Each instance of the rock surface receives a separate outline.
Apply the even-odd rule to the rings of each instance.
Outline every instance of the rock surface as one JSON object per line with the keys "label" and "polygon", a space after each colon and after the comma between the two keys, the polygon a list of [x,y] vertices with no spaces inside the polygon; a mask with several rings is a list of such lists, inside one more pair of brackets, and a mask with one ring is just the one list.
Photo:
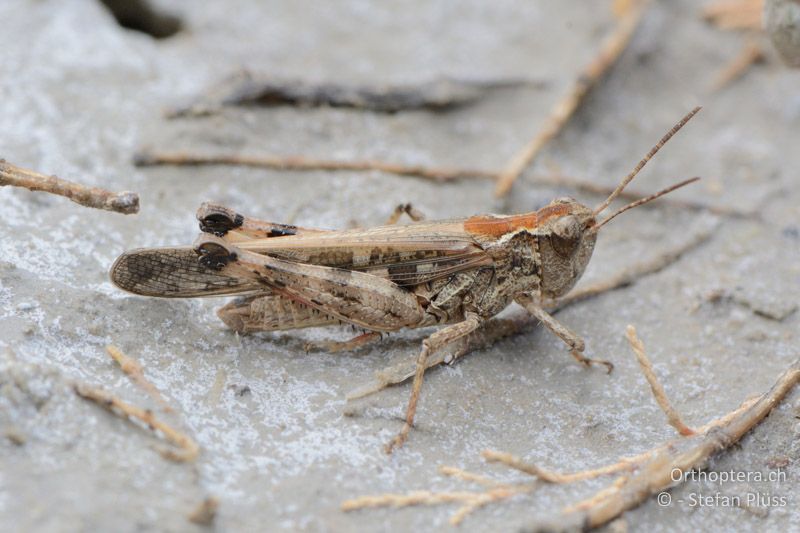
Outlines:
{"label": "rock surface", "polygon": [[[141,147],[348,158],[499,169],[535,132],[614,22],[609,12],[573,1],[408,3],[401,8],[362,2],[161,1],[181,20],[182,31],[164,40],[120,27],[101,3],[87,0],[7,0],[1,4],[0,158],[94,186],[140,192],[141,212],[135,217],[85,209],[61,198],[20,190],[0,189],[0,525],[2,531],[189,530],[201,528],[185,518],[209,495],[219,499],[217,526],[223,530],[447,530],[451,507],[341,513],[341,500],[365,494],[465,487],[436,473],[437,465],[453,465],[513,480],[516,475],[481,463],[479,452],[486,448],[508,451],[547,467],[567,471],[598,466],[673,438],[624,339],[625,324],[635,324],[672,399],[689,423],[702,424],[766,389],[798,353],[800,313],[785,313],[800,301],[800,91],[800,73],[771,60],[720,92],[708,92],[715,75],[741,49],[741,36],[708,28],[690,0],[656,2],[624,56],[558,138],[550,144],[504,205],[492,199],[492,183],[474,180],[443,184],[373,173],[278,172],[243,168],[135,168],[131,157]],[[714,238],[663,271],[624,289],[569,307],[558,318],[585,337],[589,355],[613,360],[617,370],[610,375],[576,366],[559,341],[540,327],[428,374],[413,438],[390,459],[380,448],[399,428],[409,386],[394,387],[368,400],[361,417],[344,417],[345,396],[383,368],[416,354],[421,332],[404,332],[354,354],[303,353],[306,340],[344,338],[350,333],[324,330],[236,337],[212,313],[221,301],[164,301],[123,295],[107,281],[107,269],[120,252],[136,247],[191,243],[197,231],[194,210],[210,199],[264,219],[333,228],[381,223],[399,202],[410,202],[432,218],[529,211],[565,194],[596,204],[599,198],[562,187],[536,185],[534,177],[555,165],[564,173],[613,186],[678,118],[698,103],[706,107],[638,177],[634,189],[649,192],[695,174],[705,179],[674,197],[757,213],[757,218],[720,217],[665,205],[631,211],[607,226],[582,284],[604,278],[718,223]],[[625,516],[639,530],[785,530],[800,522],[797,390],[737,447],[713,462],[712,469],[765,472],[784,464],[786,483],[753,485],[688,483],[672,491],[674,504],[660,508],[654,499]],[[412,112],[381,116],[347,109],[228,109],[211,117],[166,121],[161,114],[242,67],[286,78],[359,83],[422,83],[443,75],[468,79],[526,78],[546,84],[492,92],[475,105],[444,113]],[[195,465],[168,463],[154,448],[156,437],[72,395],[70,382],[95,383],[137,405],[159,408],[108,359],[103,347],[113,343],[135,358],[176,411],[164,416],[198,440],[203,452]],[[474,513],[461,527],[470,531],[513,529],[536,522],[604,485],[598,482],[550,488]],[[761,493],[788,497],[789,505],[769,509],[692,507],[690,495]]]}

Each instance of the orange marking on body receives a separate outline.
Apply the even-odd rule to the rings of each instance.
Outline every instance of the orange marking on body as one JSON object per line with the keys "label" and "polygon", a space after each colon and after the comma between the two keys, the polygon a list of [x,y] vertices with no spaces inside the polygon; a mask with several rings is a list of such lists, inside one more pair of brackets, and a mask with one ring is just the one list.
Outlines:
{"label": "orange marking on body", "polygon": [[521,229],[533,230],[552,218],[559,217],[570,213],[571,206],[567,204],[556,204],[546,206],[535,212],[525,214],[508,216],[483,215],[473,216],[464,222],[464,230],[473,235],[478,234],[498,238],[508,233]]}

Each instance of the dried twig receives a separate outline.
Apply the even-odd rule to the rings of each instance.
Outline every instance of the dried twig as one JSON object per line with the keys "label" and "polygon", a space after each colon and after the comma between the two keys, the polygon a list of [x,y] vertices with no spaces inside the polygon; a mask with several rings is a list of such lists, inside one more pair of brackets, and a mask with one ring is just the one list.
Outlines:
{"label": "dried twig", "polygon": [[[793,363],[778,379],[771,389],[747,408],[737,410],[736,414],[718,422],[705,431],[693,437],[679,439],[660,447],[659,451],[633,474],[620,477],[610,486],[588,499],[566,508],[558,519],[559,529],[564,529],[570,525],[580,524],[586,528],[596,527],[606,523],[642,503],[653,494],[667,489],[675,484],[675,470],[683,473],[704,468],[713,456],[735,444],[770,412],[800,380],[800,360]],[[544,527],[536,526],[532,530],[549,529],[549,525]]]}
{"label": "dried twig", "polygon": [[[249,156],[237,154],[221,154],[213,155],[183,152],[160,152],[144,150],[134,157],[134,163],[139,166],[162,165],[240,165],[294,171],[322,170],[327,171],[376,171],[405,176],[412,176],[441,181],[471,178],[498,180],[496,191],[497,196],[506,195],[515,180],[531,163],[543,146],[559,133],[593,86],[599,81],[625,49],[641,19],[649,0],[626,2],[616,28],[602,45],[598,55],[587,65],[563,99],[557,104],[542,131],[500,172],[465,168],[413,166],[370,160],[346,161],[308,158],[300,156]],[[251,95],[243,100],[248,101],[265,88],[272,90],[270,85],[260,82],[254,86],[260,90],[243,91],[242,95]],[[203,112],[208,106],[190,106],[177,114]],[[235,102],[242,100],[241,95],[234,98],[229,95],[218,100],[223,102],[227,98]]]}
{"label": "dried twig", "polygon": [[696,431],[687,426],[682,420],[679,414],[672,405],[667,396],[663,387],[656,377],[652,364],[645,352],[644,346],[642,342],[638,337],[635,328],[630,324],[626,330],[626,336],[629,343],[636,356],[642,371],[651,388],[653,394],[657,402],[666,415],[670,425],[678,431],[680,435],[687,436],[695,435]]}
{"label": "dried twig", "polygon": [[127,214],[136,214],[139,209],[139,198],[136,193],[128,192],[115,193],[101,188],[91,188],[53,176],[45,176],[34,171],[18,167],[0,158],[0,186],[7,185],[26,188],[33,191],[42,191],[62,196],[84,206]]}
{"label": "dried twig", "polygon": [[722,68],[716,75],[711,87],[711,91],[720,91],[743,76],[751,66],[764,60],[765,56],[762,46],[758,43],[749,39],[743,47],[739,54],[729,63]]}
{"label": "dried twig", "polygon": [[358,510],[366,508],[389,507],[397,508],[420,505],[432,506],[447,503],[458,503],[462,505],[450,519],[451,525],[458,525],[472,512],[488,504],[509,499],[517,495],[527,493],[534,489],[532,485],[517,485],[515,486],[500,486],[482,491],[458,491],[437,493],[429,491],[414,491],[407,494],[384,494],[372,496],[364,496],[344,501],[340,507],[345,512]]}
{"label": "dried twig", "polygon": [[122,371],[133,381],[147,392],[154,400],[160,404],[165,412],[172,412],[173,410],[163,397],[160,392],[144,375],[142,366],[139,362],[124,353],[117,346],[109,345],[106,350],[110,357],[118,363]]}
{"label": "dried twig", "polygon": [[[299,156],[263,156],[232,154],[220,154],[214,155],[192,152],[167,152],[143,150],[135,155],[134,163],[138,166],[174,165],[179,166],[234,165],[290,171],[344,171],[361,172],[372,171],[439,181],[452,181],[466,179],[498,180],[500,173],[483,169],[475,169],[456,167],[432,167],[421,165],[407,165],[375,160],[338,160],[316,159]],[[537,175],[532,178],[532,182],[557,186],[571,187],[582,191],[607,197],[615,188],[598,184],[587,180],[553,173],[548,175]],[[664,198],[659,203],[686,209],[739,218],[758,218],[758,213],[725,206],[708,205],[700,202],[670,198]],[[635,191],[623,190],[618,198],[634,200],[646,195]]]}
{"label": "dried twig", "polygon": [[600,51],[582,71],[566,94],[555,106],[540,132],[511,160],[501,174],[495,190],[495,196],[500,197],[505,196],[511,189],[515,181],[533,161],[545,145],[552,139],[557,136],[581,104],[592,88],[616,62],[629,43],[637,27],[648,4],[648,0],[644,0],[630,6],[619,20],[615,28],[601,46]]}
{"label": "dried twig", "polygon": [[509,487],[512,486],[487,477],[470,472],[464,470],[456,467],[442,465],[438,469],[439,473],[455,479],[480,485],[491,488],[502,487]]}
{"label": "dried twig", "polygon": [[701,14],[704,19],[718,28],[723,30],[744,29],[749,29],[760,30],[762,27],[762,17],[764,0],[717,0],[710,3],[703,8]]}
{"label": "dried twig", "polygon": [[[800,360],[796,360],[779,378],[771,390],[756,399],[745,401],[739,408],[697,429],[693,436],[674,439],[636,456],[622,459],[606,467],[569,474],[555,473],[527,463],[509,454],[487,451],[482,454],[487,461],[501,463],[549,483],[568,483],[595,478],[602,475],[622,473],[612,483],[589,498],[564,508],[556,520],[533,525],[532,531],[543,531],[588,529],[605,524],[642,503],[653,494],[667,489],[677,483],[675,472],[683,473],[705,467],[713,456],[735,444],[767,415],[800,380]],[[507,499],[514,495],[531,492],[535,486],[528,484],[492,486],[492,480],[457,469],[450,469],[458,479],[480,483],[488,488],[481,493],[459,491],[438,493],[427,491],[420,491],[407,494],[386,494],[358,498],[344,502],[341,509],[348,511],[372,507],[392,506],[431,505],[446,503],[461,503],[461,507],[451,519],[451,523],[457,524],[471,512],[485,505]],[[662,388],[648,363],[641,365],[659,404],[667,411],[673,411]],[[647,360],[642,342],[636,337],[634,328],[629,327],[628,339],[640,362]]]}
{"label": "dried twig", "polygon": [[158,431],[170,442],[179,448],[179,450],[167,449],[158,449],[162,456],[168,459],[178,462],[190,462],[195,460],[199,453],[199,446],[193,439],[154,416],[152,412],[125,402],[117,397],[98,388],[82,384],[74,384],[74,390],[81,397],[94,402],[120,417],[130,420],[136,419],[144,423],[148,428]]}
{"label": "dried twig", "polygon": [[480,179],[496,179],[496,173],[484,170],[442,167],[411,166],[372,160],[354,160],[346,161],[308,158],[301,156],[252,156],[233,154],[224,154],[212,155],[183,152],[168,152],[142,151],[134,156],[134,163],[138,166],[173,165],[182,166],[219,165],[237,165],[289,171],[376,171],[405,176],[419,177],[436,181],[448,181],[473,178]]}
{"label": "dried twig", "polygon": [[525,462],[520,458],[507,453],[490,450],[484,450],[481,455],[488,463],[499,463],[511,468],[535,477],[546,483],[559,484],[569,483],[591,479],[620,472],[633,470],[638,462],[652,454],[652,452],[647,452],[634,457],[624,458],[613,464],[598,468],[566,474],[553,471]]}

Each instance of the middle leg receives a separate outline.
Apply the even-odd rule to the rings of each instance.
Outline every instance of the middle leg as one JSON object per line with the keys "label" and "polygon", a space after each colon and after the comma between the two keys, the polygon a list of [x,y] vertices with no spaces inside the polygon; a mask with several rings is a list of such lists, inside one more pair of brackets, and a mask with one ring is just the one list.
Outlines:
{"label": "middle leg", "polygon": [[434,333],[422,342],[422,348],[417,359],[416,368],[410,397],[406,412],[406,418],[402,429],[395,438],[386,445],[385,449],[386,453],[390,453],[405,442],[412,427],[415,414],[422,387],[424,373],[426,369],[428,356],[433,352],[449,344],[454,341],[471,333],[477,329],[483,321],[479,315],[472,313],[468,313],[464,321],[446,327]]}

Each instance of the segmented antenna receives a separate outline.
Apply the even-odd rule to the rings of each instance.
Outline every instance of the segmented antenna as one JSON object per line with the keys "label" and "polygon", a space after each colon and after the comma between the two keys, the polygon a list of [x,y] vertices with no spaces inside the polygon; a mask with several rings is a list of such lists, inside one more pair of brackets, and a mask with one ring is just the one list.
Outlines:
{"label": "segmented antenna", "polygon": [[700,180],[699,176],[694,178],[688,179],[673,185],[649,196],[637,200],[623,207],[604,219],[599,223],[591,227],[591,231],[597,231],[601,227],[620,214],[628,210],[650,202],[661,196],[662,196],[684,186]]}
{"label": "segmented antenna", "polygon": [[678,123],[668,132],[662,138],[647,154],[626,177],[609,196],[607,199],[594,210],[594,215],[597,215],[607,208],[613,201],[635,177],[655,154],[702,108],[698,106],[691,111]]}

